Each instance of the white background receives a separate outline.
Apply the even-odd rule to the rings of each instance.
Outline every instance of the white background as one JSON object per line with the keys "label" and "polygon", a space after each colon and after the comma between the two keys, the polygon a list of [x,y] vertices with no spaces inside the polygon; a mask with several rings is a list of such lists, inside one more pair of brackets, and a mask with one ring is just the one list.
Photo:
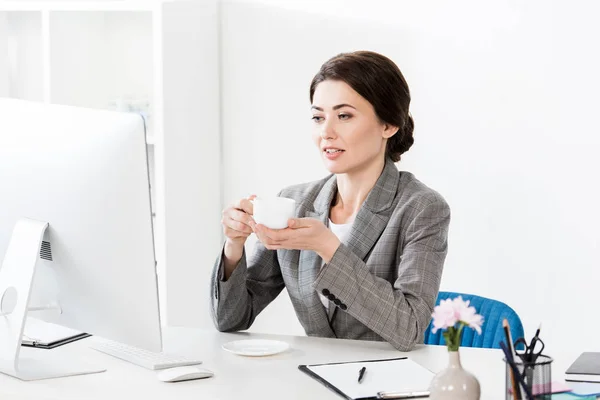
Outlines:
{"label": "white background", "polygon": [[[468,292],[502,300],[518,311],[529,335],[540,323],[549,354],[577,343],[591,352],[600,324],[598,317],[600,194],[598,182],[600,139],[598,116],[600,85],[599,6],[595,0],[499,0],[492,2],[471,0],[333,1],[223,1],[218,20],[221,35],[217,36],[208,23],[203,38],[182,36],[181,45],[170,43],[168,49],[180,59],[187,51],[191,61],[184,70],[197,70],[206,91],[186,93],[188,105],[202,104],[193,127],[201,135],[207,135],[198,160],[183,160],[175,166],[189,169],[189,175],[166,176],[165,189],[187,205],[206,196],[220,196],[224,205],[248,194],[273,195],[285,186],[317,179],[327,174],[310,139],[309,83],[321,64],[336,53],[364,49],[378,51],[393,59],[404,73],[412,93],[411,111],[415,121],[415,144],[398,165],[444,195],[452,209],[450,244],[441,290]],[[176,297],[176,325],[212,326],[208,309],[211,264],[205,261],[220,252],[217,242],[221,229],[213,209],[198,207],[198,213],[188,216],[195,234],[182,241],[180,229],[166,230],[168,248],[191,247],[199,259],[179,259],[168,289]],[[39,77],[41,59],[25,59],[39,43],[31,40],[29,51],[11,55],[25,71],[0,63],[0,88],[30,99],[42,99],[41,82],[21,77]],[[257,318],[253,331],[304,334],[285,292]],[[139,80],[120,82],[89,81],[76,74],[75,64],[65,64],[65,75],[56,74],[52,85],[65,85],[65,80],[93,85],[107,89],[105,102],[115,95],[107,90],[117,84],[135,88],[152,78],[141,57],[140,64],[108,64],[110,68],[136,68]],[[120,42],[120,32],[115,31],[105,39],[116,61],[120,51],[148,54],[143,42]],[[39,35],[36,21],[19,25],[24,37]],[[165,160],[176,160],[182,144],[165,149]],[[143,31],[148,24],[143,18],[134,20],[128,30]],[[9,43],[0,43],[2,53],[20,52]],[[201,183],[216,180],[221,175],[221,187]],[[85,53],[88,64],[99,54]],[[76,23],[96,24],[94,18]],[[190,113],[187,108],[170,112]],[[210,50],[198,50],[201,43]],[[220,125],[213,120],[218,112]],[[114,18],[114,26],[124,26]]]}
{"label": "white background", "polygon": [[[452,210],[449,252],[441,289],[473,293],[502,300],[518,311],[530,336],[541,321],[548,349],[569,347],[574,341],[594,343],[600,323],[595,313],[600,282],[599,265],[600,190],[598,186],[600,131],[597,117],[600,62],[597,41],[600,36],[600,26],[594,22],[600,8],[594,1],[483,1],[287,2],[267,2],[263,5],[226,3],[222,11],[222,62],[224,197],[227,202],[251,193],[272,194],[286,186],[326,175],[310,139],[309,82],[323,61],[339,52],[366,49],[382,52],[397,63],[407,79],[413,96],[411,109],[415,122],[415,144],[399,164],[445,196]],[[302,332],[285,293],[260,315],[252,330],[291,333]]]}

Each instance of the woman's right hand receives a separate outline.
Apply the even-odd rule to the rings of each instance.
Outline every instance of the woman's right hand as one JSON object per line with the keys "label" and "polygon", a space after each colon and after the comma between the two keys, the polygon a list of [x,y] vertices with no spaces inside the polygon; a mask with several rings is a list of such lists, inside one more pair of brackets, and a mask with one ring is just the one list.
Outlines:
{"label": "woman's right hand", "polygon": [[251,195],[250,197],[241,199],[236,203],[223,210],[221,222],[223,226],[223,231],[227,239],[224,248],[224,281],[229,278],[243,256],[244,245],[249,235],[253,233],[253,229],[256,224],[253,218],[253,204],[251,201],[257,196]]}
{"label": "woman's right hand", "polygon": [[253,233],[253,229],[256,224],[253,218],[253,203],[250,201],[257,197],[254,194],[246,198],[241,199],[222,211],[222,217],[221,221],[224,233],[229,243],[239,246],[243,246],[249,236]]}

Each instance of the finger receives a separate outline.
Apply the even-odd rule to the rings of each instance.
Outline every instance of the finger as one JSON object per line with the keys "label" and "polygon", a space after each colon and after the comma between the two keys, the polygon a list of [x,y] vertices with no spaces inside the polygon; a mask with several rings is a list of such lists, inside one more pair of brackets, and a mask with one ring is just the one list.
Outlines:
{"label": "finger", "polygon": [[230,217],[225,217],[221,222],[231,229],[235,230],[239,232],[245,233],[249,235],[253,232],[252,228],[248,225],[244,223],[237,220],[233,219]]}
{"label": "finger", "polygon": [[282,249],[284,248],[282,244],[272,241],[267,240],[266,243],[263,243],[264,247],[270,250],[275,250]]}
{"label": "finger", "polygon": [[234,204],[234,208],[245,212],[250,215],[253,215],[253,203],[247,198],[243,198],[236,203]]}
{"label": "finger", "polygon": [[234,208],[228,210],[226,217],[228,217],[236,221],[238,221],[246,225],[251,228],[251,231],[253,229],[256,224],[252,216],[244,212]]}
{"label": "finger", "polygon": [[271,244],[269,245],[265,245],[265,249],[266,248],[269,250],[277,250],[282,249],[284,248],[280,245],[275,244]]}
{"label": "finger", "polygon": [[244,223],[231,218],[225,218],[224,220],[224,224],[228,226],[229,228],[243,233],[250,234],[253,232],[252,228]]}
{"label": "finger", "polygon": [[230,239],[234,239],[247,238],[251,235],[250,234],[241,232],[230,228],[228,227],[223,227],[223,232],[226,237]]}
{"label": "finger", "polygon": [[278,244],[271,239],[265,236],[260,234],[261,233],[256,232],[256,235],[258,239],[263,245],[266,248],[270,250],[276,248],[274,247]]}
{"label": "finger", "polygon": [[271,229],[261,224],[257,224],[254,228],[256,232],[260,232],[264,236],[270,239],[275,242],[279,242],[284,241],[290,238],[291,232],[287,229],[282,229],[274,230],[276,229]]}
{"label": "finger", "polygon": [[289,228],[297,229],[302,228],[306,228],[311,227],[314,223],[314,219],[310,218],[291,218],[288,220],[288,224]]}
{"label": "finger", "polygon": [[272,244],[268,237],[260,236],[257,232],[256,237],[258,240],[266,249],[271,250],[272,250]]}

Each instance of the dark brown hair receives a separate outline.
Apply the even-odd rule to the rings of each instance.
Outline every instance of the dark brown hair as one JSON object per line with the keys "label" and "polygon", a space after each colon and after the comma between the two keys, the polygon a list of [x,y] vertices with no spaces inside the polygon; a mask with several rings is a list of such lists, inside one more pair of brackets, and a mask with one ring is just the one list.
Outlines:
{"label": "dark brown hair", "polygon": [[358,51],[349,53],[341,53],[325,62],[313,79],[310,86],[310,100],[312,104],[314,92],[319,83],[328,80],[336,80],[345,82],[372,105],[378,118],[384,123],[399,127],[398,131],[388,139],[386,147],[386,156],[396,162],[400,160],[402,154],[410,148],[414,141],[413,136],[414,122],[409,112],[410,94],[408,86],[401,72],[395,63],[383,55],[368,51]]}

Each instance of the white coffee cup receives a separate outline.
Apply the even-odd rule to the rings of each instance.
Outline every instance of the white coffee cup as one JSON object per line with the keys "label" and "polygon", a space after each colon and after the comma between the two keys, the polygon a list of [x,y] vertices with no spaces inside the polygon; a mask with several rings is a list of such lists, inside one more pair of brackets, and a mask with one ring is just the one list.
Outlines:
{"label": "white coffee cup", "polygon": [[253,200],[253,219],[257,224],[261,224],[271,229],[283,229],[288,227],[288,221],[290,218],[294,218],[296,202],[292,199],[281,197],[258,197]]}

